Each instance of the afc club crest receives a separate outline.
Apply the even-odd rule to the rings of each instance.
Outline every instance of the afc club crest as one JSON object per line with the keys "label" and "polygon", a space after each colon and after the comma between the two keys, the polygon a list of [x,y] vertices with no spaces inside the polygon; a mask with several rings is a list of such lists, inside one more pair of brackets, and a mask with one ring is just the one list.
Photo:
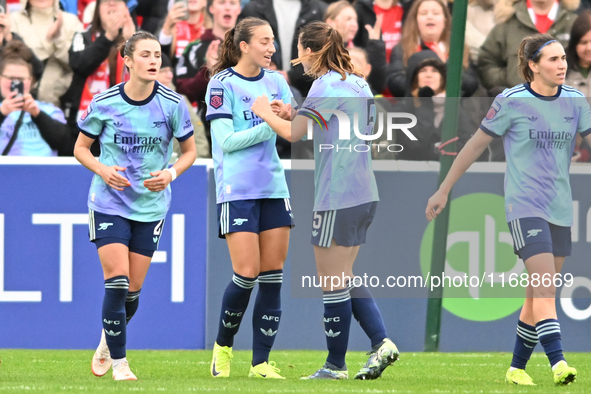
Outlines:
{"label": "afc club crest", "polygon": [[212,88],[210,91],[210,106],[215,109],[219,109],[223,104],[223,89],[216,88]]}

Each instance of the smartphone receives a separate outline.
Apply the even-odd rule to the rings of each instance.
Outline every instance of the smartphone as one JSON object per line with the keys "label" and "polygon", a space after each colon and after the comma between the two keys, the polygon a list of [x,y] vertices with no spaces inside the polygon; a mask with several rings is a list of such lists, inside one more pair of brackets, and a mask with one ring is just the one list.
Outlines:
{"label": "smartphone", "polygon": [[7,5],[6,0],[0,0],[0,13],[6,13],[7,7]]}
{"label": "smartphone", "polygon": [[14,97],[23,97],[24,95],[24,85],[22,81],[13,80],[12,82],[11,80],[11,84],[10,88],[11,92],[15,92],[14,91],[18,92],[16,96]]}
{"label": "smartphone", "polygon": [[180,19],[185,21],[189,19],[188,4],[188,0],[174,0],[174,4],[180,3],[184,4],[186,10],[184,14]]}

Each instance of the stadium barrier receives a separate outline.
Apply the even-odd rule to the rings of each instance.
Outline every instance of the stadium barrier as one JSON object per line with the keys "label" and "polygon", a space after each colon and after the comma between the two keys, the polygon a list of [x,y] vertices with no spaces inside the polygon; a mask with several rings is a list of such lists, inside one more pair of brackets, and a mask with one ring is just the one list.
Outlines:
{"label": "stadium barrier", "polygon": [[[44,159],[0,158],[0,348],[93,349],[98,341],[103,282],[95,247],[87,239],[87,215],[86,200],[91,174],[73,159]],[[129,327],[129,347],[136,349],[200,349],[212,347],[218,324],[221,296],[232,274],[226,242],[217,238],[214,178],[211,161],[201,160],[173,184],[173,200],[160,245],[142,291],[140,309]],[[512,288],[509,277],[523,274],[523,264],[512,254],[512,241],[505,221],[502,195],[504,163],[476,163],[454,188],[448,245],[447,275],[453,278],[464,276],[481,279],[479,286],[447,286],[443,312],[441,351],[511,351],[515,325],[522,302],[520,288]],[[366,276],[383,314],[390,335],[403,351],[422,351],[426,312],[426,287],[416,284],[417,278],[425,279],[428,273],[432,228],[424,217],[425,202],[435,189],[438,163],[375,161],[374,167],[381,200],[375,220],[368,232],[367,244],[362,247],[354,270],[356,275]],[[292,205],[296,223],[291,235],[290,253],[286,266],[282,296],[284,313],[276,343],[276,349],[324,349],[321,292],[316,286],[302,286],[304,276],[314,278],[315,268],[311,244],[313,191],[313,163],[306,161],[285,163],[292,192]],[[591,167],[573,165],[571,172],[575,217],[573,229],[573,256],[567,259],[563,273],[573,275],[571,286],[558,289],[557,309],[562,328],[564,349],[568,351],[591,351],[591,341],[580,340],[589,337],[591,280],[591,197],[588,192]],[[250,306],[236,340],[235,349],[250,349],[252,335]],[[353,321],[350,342],[351,350],[366,350],[369,344],[357,323]]]}

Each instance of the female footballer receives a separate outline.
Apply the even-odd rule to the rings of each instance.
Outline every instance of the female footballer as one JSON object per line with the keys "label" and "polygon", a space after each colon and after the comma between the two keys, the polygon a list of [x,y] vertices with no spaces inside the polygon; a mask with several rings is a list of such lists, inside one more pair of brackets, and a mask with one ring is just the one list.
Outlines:
{"label": "female footballer", "polygon": [[[268,70],[275,49],[273,32],[268,22],[253,17],[244,19],[225,35],[224,41],[220,46],[220,57],[212,71],[213,76],[208,85],[206,96],[207,109],[206,120],[211,121],[213,158],[216,184],[219,227],[219,236],[226,239],[233,268],[233,276],[224,293],[220,313],[218,334],[214,346],[210,373],[215,377],[229,377],[234,339],[249,301],[252,290],[258,280],[259,286],[253,313],[253,356],[249,373],[250,378],[283,379],[274,363],[269,361],[269,354],[277,334],[281,317],[280,293],[283,279],[283,266],[287,257],[290,229],[294,223],[284,171],[275,146],[277,136],[262,119],[254,114],[251,107],[257,96],[268,95],[288,103],[292,96],[284,77],[279,73]],[[290,117],[286,109],[281,116]]]}
{"label": "female footballer", "polygon": [[[181,96],[156,81],[161,63],[161,49],[158,40],[151,33],[139,31],[121,46],[120,53],[130,73],[130,80],[95,96],[78,123],[80,131],[74,151],[75,158],[95,174],[88,195],[90,240],[96,244],[104,275],[105,291],[102,312],[103,331],[100,344],[93,358],[91,371],[98,376],[104,376],[112,365],[114,380],[138,380],[131,371],[126,356],[126,325],[137,311],[140,292],[154,253],[157,249],[165,218],[171,202],[171,182],[191,166],[196,157],[192,126],[187,106]],[[172,152],[171,144],[173,137],[178,139],[183,154],[172,167],[166,168]],[[98,138],[102,154],[97,162],[91,153],[90,146]]]}
{"label": "female footballer", "polygon": [[[342,45],[343,40],[338,31],[323,22],[312,22],[302,29],[299,36],[298,57],[293,63],[302,64],[306,73],[315,79],[307,98],[291,123],[275,115],[266,97],[259,97],[253,107],[253,111],[273,128],[279,135],[292,141],[299,141],[307,131],[308,118],[322,119],[325,126],[314,125],[315,193],[312,234],[317,270],[320,277],[332,276],[353,278],[353,266],[361,244],[365,243],[367,230],[375,215],[378,199],[378,192],[371,162],[371,150],[356,149],[367,145],[353,132],[356,128],[364,134],[373,133],[371,117],[375,118],[375,107],[371,90],[358,71],[354,68],[349,55]],[[348,374],[345,359],[348,344],[351,316],[354,316],[370,339],[372,348],[368,362],[355,374],[355,379],[375,379],[381,376],[383,370],[398,359],[399,353],[395,345],[387,336],[386,329],[379,310],[368,289],[351,281],[335,289],[323,286],[324,325],[329,355],[323,367],[307,378],[312,379],[348,379]],[[322,112],[336,110],[346,115],[350,125],[350,139],[344,140],[339,139],[339,120],[335,112]],[[321,144],[340,148],[320,151]]]}
{"label": "female footballer", "polygon": [[[507,164],[505,179],[505,205],[507,221],[513,238],[515,252],[525,263],[529,278],[525,302],[520,314],[512,363],[506,374],[507,382],[518,385],[535,385],[524,369],[536,344],[541,343],[552,367],[555,384],[564,385],[575,380],[577,371],[566,363],[562,350],[560,325],[556,315],[554,277],[560,272],[566,257],[571,254],[571,228],[573,221],[572,198],[569,176],[569,169],[577,133],[591,142],[591,112],[583,94],[571,87],[563,85],[567,68],[565,51],[561,44],[550,35],[537,34],[523,39],[519,49],[519,72],[527,82],[505,90],[496,98],[481,125],[459,154],[437,192],[429,199],[426,210],[427,220],[433,220],[447,204],[448,194],[452,187],[494,138],[503,138]],[[541,281],[546,277],[550,279],[550,284]]]}

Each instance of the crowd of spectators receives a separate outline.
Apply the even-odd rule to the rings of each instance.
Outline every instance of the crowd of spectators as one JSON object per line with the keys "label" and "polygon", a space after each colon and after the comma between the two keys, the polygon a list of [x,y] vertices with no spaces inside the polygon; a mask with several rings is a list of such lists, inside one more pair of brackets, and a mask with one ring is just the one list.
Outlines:
{"label": "crowd of spectators", "polygon": [[[193,121],[199,157],[211,157],[209,124],[205,120],[204,100],[211,69],[216,62],[219,45],[225,34],[242,18],[252,16],[268,20],[275,36],[276,51],[270,66],[285,77],[295,97],[305,97],[313,82],[300,65],[292,66],[290,61],[297,57],[297,36],[300,28],[311,21],[324,20],[340,33],[354,63],[363,73],[374,94],[377,108],[382,111],[412,112],[419,121],[412,131],[419,140],[411,141],[403,134],[394,134],[391,140],[379,139],[372,144],[375,159],[436,160],[442,154],[441,127],[443,123],[453,4],[450,0],[42,0],[7,0],[7,10],[0,14],[0,74],[0,153],[5,155],[70,156],[78,133],[76,122],[95,95],[129,78],[115,47],[140,29],[154,33],[162,43],[163,65],[158,80],[183,95],[194,111]],[[517,50],[522,38],[535,33],[550,33],[565,46],[569,68],[565,82],[591,97],[591,0],[469,0],[462,68],[460,107],[458,138],[454,149],[459,150],[476,130],[492,99],[504,89],[523,82],[517,72]],[[277,148],[281,158],[311,158],[310,142],[297,146],[278,138]],[[496,142],[480,160],[503,161],[502,143]],[[590,148],[578,139],[573,161],[590,161]],[[15,101],[15,82],[24,82],[24,100]],[[403,151],[383,149],[397,143],[404,147]]]}

